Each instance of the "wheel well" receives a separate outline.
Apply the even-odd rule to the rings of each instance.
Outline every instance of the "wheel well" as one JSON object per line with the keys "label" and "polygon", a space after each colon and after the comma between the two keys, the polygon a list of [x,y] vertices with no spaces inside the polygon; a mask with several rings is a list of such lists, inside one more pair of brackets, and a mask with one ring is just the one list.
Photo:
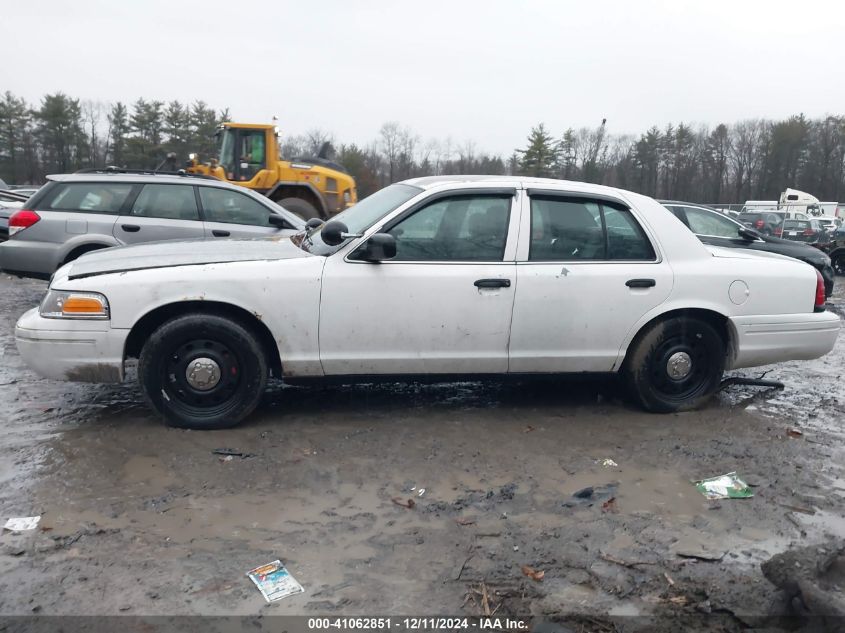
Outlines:
{"label": "wheel well", "polygon": [[105,244],[87,244],[78,246],[71,250],[63,260],[63,264],[69,263],[85,253],[111,247],[111,245]]}
{"label": "wheel well", "polygon": [[326,210],[322,199],[317,195],[308,187],[293,185],[280,185],[270,192],[269,196],[272,200],[277,202],[282,199],[287,198],[298,198],[303,200],[314,206],[321,215],[325,216]]}
{"label": "wheel well", "polygon": [[727,317],[715,311],[701,308],[687,308],[674,310],[658,315],[640,328],[629,344],[622,364],[623,368],[628,357],[628,353],[651,326],[656,323],[679,317],[697,318],[710,324],[720,336],[726,345],[726,359],[734,356],[735,342],[733,333]]}
{"label": "wheel well", "polygon": [[132,328],[127,338],[124,350],[124,358],[138,358],[144,343],[157,328],[167,321],[175,317],[190,313],[200,313],[221,316],[234,320],[257,336],[261,344],[268,352],[268,364],[274,377],[281,377],[281,361],[277,344],[271,332],[258,315],[237,306],[221,302],[209,301],[185,301],[161,306],[144,315]]}

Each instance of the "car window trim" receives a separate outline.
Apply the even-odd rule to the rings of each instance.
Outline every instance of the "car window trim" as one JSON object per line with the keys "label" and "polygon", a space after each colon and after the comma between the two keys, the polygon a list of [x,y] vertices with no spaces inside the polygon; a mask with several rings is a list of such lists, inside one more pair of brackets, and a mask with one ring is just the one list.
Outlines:
{"label": "car window trim", "polygon": [[[528,188],[528,205],[527,209],[529,233],[528,240],[528,248],[525,254],[526,259],[517,261],[518,264],[542,265],[547,264],[620,264],[640,263],[645,264],[658,264],[662,262],[662,255],[647,229],[632,211],[630,205],[615,197],[581,192],[572,192],[556,189],[548,189]],[[621,259],[606,259],[607,249],[604,259],[570,259],[530,260],[531,236],[530,230],[532,217],[531,202],[534,196],[541,198],[575,198],[595,202],[600,206],[603,226],[604,224],[604,215],[603,206],[607,203],[614,204],[625,209],[635,221],[642,235],[650,245],[654,254],[654,259],[637,259],[633,260]],[[608,234],[605,228],[605,243],[608,244]]]}
{"label": "car window trim", "polygon": [[[511,202],[508,211],[507,232],[501,260],[404,260],[400,261],[388,260],[380,261],[379,265],[425,264],[430,265],[511,265],[516,262],[505,259],[511,238],[511,232],[514,215],[519,215],[517,191],[517,187],[504,186],[506,187],[475,187],[463,189],[439,191],[427,196],[410,206],[398,215],[380,225],[377,221],[373,226],[378,228],[374,231],[353,242],[350,248],[344,253],[343,258],[346,263],[372,265],[373,262],[349,258],[357,251],[374,235],[385,232],[406,218],[425,207],[442,199],[481,196],[490,196],[511,197]],[[518,237],[518,225],[515,229]]]}

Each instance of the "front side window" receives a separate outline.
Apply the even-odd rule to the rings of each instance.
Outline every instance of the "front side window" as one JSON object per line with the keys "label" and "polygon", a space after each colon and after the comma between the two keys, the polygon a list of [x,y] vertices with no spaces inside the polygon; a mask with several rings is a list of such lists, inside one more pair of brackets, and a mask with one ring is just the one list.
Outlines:
{"label": "front side window", "polygon": [[629,260],[655,260],[655,253],[644,232],[628,209],[620,205],[601,201],[578,198],[533,196],[531,200],[531,238],[528,261]]}
{"label": "front side window", "polygon": [[738,227],[734,222],[715,213],[692,207],[685,207],[685,212],[689,226],[694,233],[698,235],[731,238],[736,238],[738,235]]}
{"label": "front side window", "polygon": [[205,220],[213,222],[229,223],[258,226],[270,226],[269,216],[273,213],[257,201],[242,193],[213,187],[201,186],[199,189]]}
{"label": "front side window", "polygon": [[396,238],[397,254],[392,261],[503,261],[512,197],[497,195],[475,195],[440,199],[425,206],[389,227],[386,231]]}
{"label": "front side window", "polygon": [[120,210],[132,191],[132,185],[128,184],[108,183],[62,183],[55,187],[51,193],[38,203],[38,210],[76,211],[92,213],[117,214]]}
{"label": "front side window", "polygon": [[200,220],[193,187],[189,185],[155,185],[149,184],[144,186],[134,203],[131,212],[132,216],[156,218],[175,220]]}

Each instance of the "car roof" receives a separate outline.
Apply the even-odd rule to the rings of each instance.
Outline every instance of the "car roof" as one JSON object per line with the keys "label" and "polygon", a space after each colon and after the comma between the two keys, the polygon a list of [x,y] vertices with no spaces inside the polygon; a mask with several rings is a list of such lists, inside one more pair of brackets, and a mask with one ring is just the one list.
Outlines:
{"label": "car roof", "polygon": [[447,186],[480,184],[494,186],[513,187],[517,189],[552,187],[564,187],[575,192],[605,193],[624,198],[633,194],[633,192],[612,187],[579,181],[523,176],[491,175],[443,175],[420,177],[401,181],[401,184],[411,185],[426,190]]}
{"label": "car roof", "polygon": [[667,205],[671,205],[692,206],[697,207],[708,210],[721,215],[724,215],[716,209],[708,205],[700,203],[672,200],[664,200],[657,200],[660,204]]}
{"label": "car roof", "polygon": [[212,177],[198,176],[190,174],[157,173],[153,172],[140,174],[136,173],[123,173],[119,171],[110,172],[104,171],[102,172],[91,172],[47,175],[46,180],[60,182],[121,182],[137,184],[149,184],[153,183],[172,184],[192,184],[244,191],[244,188]]}

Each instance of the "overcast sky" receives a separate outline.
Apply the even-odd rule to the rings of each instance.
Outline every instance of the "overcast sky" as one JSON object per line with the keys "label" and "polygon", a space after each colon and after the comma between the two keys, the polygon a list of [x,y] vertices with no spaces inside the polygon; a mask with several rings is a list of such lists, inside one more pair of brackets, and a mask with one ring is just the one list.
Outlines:
{"label": "overcast sky", "polygon": [[606,116],[611,133],[640,133],[650,126],[682,121],[709,124],[755,117],[781,117],[800,112],[813,116],[845,112],[845,4],[834,0],[682,0],[474,1],[324,0],[317,2],[119,0],[2,0],[0,20],[4,58],[0,68],[0,90],[10,90],[36,104],[44,93],[59,91],[84,99],[133,101],[138,97],[186,101],[201,99],[218,108],[229,107],[235,121],[268,123],[275,114],[283,133],[297,134],[316,127],[332,132],[340,142],[370,143],[384,121],[397,120],[424,139],[450,137],[457,143],[473,139],[479,149],[506,154],[523,145],[531,126],[542,120],[556,136],[569,127],[595,126]]}

